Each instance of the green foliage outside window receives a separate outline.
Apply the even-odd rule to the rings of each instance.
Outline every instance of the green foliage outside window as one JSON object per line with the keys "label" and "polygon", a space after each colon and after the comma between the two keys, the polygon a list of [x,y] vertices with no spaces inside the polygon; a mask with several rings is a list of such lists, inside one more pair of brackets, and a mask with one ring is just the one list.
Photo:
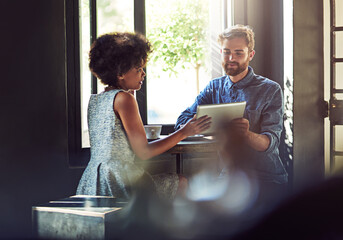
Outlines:
{"label": "green foliage outside window", "polygon": [[155,63],[159,63],[164,71],[168,71],[177,75],[177,67],[185,68],[185,64],[190,63],[196,71],[198,80],[199,68],[205,66],[205,61],[208,50],[208,45],[209,5],[207,0],[183,0],[179,1],[173,1],[174,5],[172,10],[158,14],[160,6],[156,5],[156,15],[150,17],[155,17],[154,22],[154,28],[150,29],[147,29],[147,36],[155,49],[150,59]]}

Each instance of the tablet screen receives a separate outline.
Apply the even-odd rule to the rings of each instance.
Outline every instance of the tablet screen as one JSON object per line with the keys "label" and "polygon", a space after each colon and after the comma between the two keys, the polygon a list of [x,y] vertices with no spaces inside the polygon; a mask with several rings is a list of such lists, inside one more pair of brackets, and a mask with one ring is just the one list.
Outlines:
{"label": "tablet screen", "polygon": [[210,116],[212,119],[212,123],[210,128],[200,134],[209,135],[214,135],[217,127],[220,122],[225,121],[230,121],[236,118],[242,118],[245,110],[246,102],[237,102],[235,103],[225,103],[219,104],[199,105],[197,108],[197,118],[206,115]]}

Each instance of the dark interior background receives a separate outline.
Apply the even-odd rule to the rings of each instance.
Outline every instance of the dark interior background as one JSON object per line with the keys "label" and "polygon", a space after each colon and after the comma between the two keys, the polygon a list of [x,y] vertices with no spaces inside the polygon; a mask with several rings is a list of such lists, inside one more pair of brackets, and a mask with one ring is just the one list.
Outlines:
{"label": "dark interior background", "polygon": [[[68,136],[67,127],[68,123],[66,89],[66,60],[65,17],[64,0],[0,0],[0,28],[2,32],[0,40],[1,78],[0,110],[1,108],[0,130],[0,238],[22,238],[31,236],[31,206],[66,197],[74,194],[83,169],[71,169],[68,165]],[[297,128],[294,138],[295,147],[294,160],[303,163],[297,172],[298,176],[307,176],[305,166],[312,161],[318,162],[308,175],[308,179],[322,174],[323,146],[320,124],[322,120],[316,108],[322,94],[321,82],[323,81],[320,61],[314,65],[310,60],[322,57],[321,29],[322,24],[320,16],[312,13],[321,15],[322,5],[320,0],[299,0],[296,5],[295,32],[295,50],[300,50],[307,46],[308,42],[302,41],[304,29],[311,36],[309,41],[316,50],[312,53],[305,51],[295,57],[295,82],[300,82],[295,87],[294,103],[296,111],[294,122]],[[257,53],[253,64],[255,72],[282,83],[282,59],[279,30],[281,0],[241,0],[249,8],[245,10],[244,21],[254,27],[256,34]],[[303,144],[308,135],[314,142]],[[311,128],[319,129],[313,132],[303,125],[310,124]],[[302,96],[304,87],[307,89],[304,100]]]}
{"label": "dark interior background", "polygon": [[64,0],[1,0],[0,7],[1,51],[1,77],[0,158],[0,238],[13,237],[18,238],[31,236],[31,206],[54,199],[58,199],[73,195],[82,172],[82,169],[70,169],[68,165],[68,148],[66,94],[66,70],[65,47]]}

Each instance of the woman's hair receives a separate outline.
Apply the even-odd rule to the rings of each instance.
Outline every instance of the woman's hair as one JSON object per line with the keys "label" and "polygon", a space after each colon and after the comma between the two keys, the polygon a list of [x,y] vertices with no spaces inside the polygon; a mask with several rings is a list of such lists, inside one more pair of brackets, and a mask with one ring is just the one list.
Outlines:
{"label": "woman's hair", "polygon": [[245,39],[249,50],[250,51],[254,50],[255,41],[254,38],[254,33],[252,29],[248,26],[240,25],[238,24],[226,29],[220,34],[218,38],[218,42],[222,45],[224,40],[226,39],[241,38]]}
{"label": "woman's hair", "polygon": [[95,40],[92,45],[89,54],[89,67],[91,71],[96,77],[100,79],[103,84],[111,86],[118,87],[118,76],[126,73],[131,69],[135,67],[144,67],[148,59],[148,55],[152,52],[151,44],[142,34],[123,32],[125,33],[116,32],[114,33],[104,34]]}

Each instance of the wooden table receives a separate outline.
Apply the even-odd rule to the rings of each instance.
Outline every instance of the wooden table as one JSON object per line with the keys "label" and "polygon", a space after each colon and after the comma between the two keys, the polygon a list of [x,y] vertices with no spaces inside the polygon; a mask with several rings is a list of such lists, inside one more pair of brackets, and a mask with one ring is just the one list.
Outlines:
{"label": "wooden table", "polygon": [[[200,139],[190,140],[184,140],[180,142],[175,146],[167,151],[166,153],[175,154],[176,156],[176,172],[179,174],[183,174],[183,154],[188,153],[207,153],[216,152],[217,150],[216,141],[212,139],[208,138],[198,138]],[[161,138],[165,137],[166,136],[161,136]]]}

